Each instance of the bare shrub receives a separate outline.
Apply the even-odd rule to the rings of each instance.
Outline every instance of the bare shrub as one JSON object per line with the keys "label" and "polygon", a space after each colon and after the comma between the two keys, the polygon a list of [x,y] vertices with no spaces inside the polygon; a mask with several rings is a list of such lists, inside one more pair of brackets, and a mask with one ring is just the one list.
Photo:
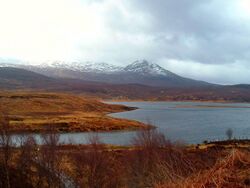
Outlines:
{"label": "bare shrub", "polygon": [[98,135],[91,135],[89,138],[89,143],[86,149],[77,154],[74,155],[75,166],[76,178],[75,176],[76,185],[81,187],[98,188],[110,188],[108,187],[117,188],[122,187],[122,181],[123,175],[121,175],[121,171],[122,167],[121,163],[114,157],[112,152],[106,151],[106,149],[99,139]]}
{"label": "bare shrub", "polygon": [[136,137],[132,142],[135,147],[134,151],[130,151],[124,160],[126,164],[127,168],[128,183],[128,187],[153,187],[157,184],[161,182],[173,182],[181,178],[186,174],[190,173],[193,171],[191,162],[188,157],[184,151],[184,147],[179,144],[174,144],[167,140],[164,135],[158,132],[154,129],[155,130],[144,130],[138,133]]}
{"label": "bare shrub", "polygon": [[137,133],[137,136],[133,139],[132,144],[136,147],[134,151],[129,152],[124,160],[126,164],[127,168],[127,179],[128,187],[152,187],[156,182],[161,181],[162,163],[161,164],[163,148],[171,143],[166,140],[164,136],[155,130],[144,130]]}
{"label": "bare shrub", "polygon": [[136,137],[132,140],[132,144],[135,146],[142,147],[142,148],[155,149],[164,147],[168,144],[170,143],[165,137],[164,135],[156,131],[156,129],[148,129],[137,132],[137,133]]}

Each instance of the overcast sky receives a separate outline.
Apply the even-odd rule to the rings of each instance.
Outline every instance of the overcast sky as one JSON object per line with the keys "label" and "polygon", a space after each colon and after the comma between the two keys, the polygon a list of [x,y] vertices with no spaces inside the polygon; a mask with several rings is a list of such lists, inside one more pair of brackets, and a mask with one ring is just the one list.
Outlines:
{"label": "overcast sky", "polygon": [[80,61],[102,61],[120,65],[126,65],[138,59],[147,59],[183,76],[218,83],[250,83],[250,0],[121,0],[0,0],[0,57],[36,62],[41,62],[49,60]]}

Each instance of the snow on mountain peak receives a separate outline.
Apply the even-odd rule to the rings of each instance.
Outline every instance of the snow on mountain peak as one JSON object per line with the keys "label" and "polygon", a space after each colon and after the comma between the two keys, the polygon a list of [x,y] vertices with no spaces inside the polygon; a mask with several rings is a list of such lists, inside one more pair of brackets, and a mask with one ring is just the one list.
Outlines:
{"label": "snow on mountain peak", "polygon": [[121,71],[122,67],[117,66],[103,62],[97,63],[88,62],[88,63],[84,65],[84,70],[87,72],[93,72],[108,73],[114,72]]}
{"label": "snow on mountain peak", "polygon": [[23,68],[21,67],[30,68],[32,71],[32,68],[37,67],[44,69],[52,68],[53,69],[62,69],[76,71],[94,73],[116,74],[121,72],[126,73],[126,72],[131,73],[136,73],[145,76],[172,76],[176,75],[174,74],[158,65],[159,64],[152,63],[148,61],[143,59],[144,60],[138,60],[124,67],[122,67],[103,62],[89,62],[91,61],[83,62],[77,62],[55,61],[47,61],[41,64],[31,64],[33,63],[20,64],[0,63],[0,67],[7,66],[14,67],[18,67]]}
{"label": "snow on mountain peak", "polygon": [[88,62],[71,62],[57,61],[54,61],[50,62],[46,62],[42,64],[40,64],[40,67],[44,68],[47,67],[54,68],[67,69],[75,71],[87,72],[91,72],[102,73],[100,72],[108,73],[112,72],[119,71],[122,69],[121,67],[113,65],[103,62],[97,62],[99,63],[87,61]]}
{"label": "snow on mountain peak", "polygon": [[171,73],[157,64],[149,62],[146,60],[138,60],[125,67],[124,70],[130,72],[134,72],[139,73],[145,75],[156,75],[169,76]]}

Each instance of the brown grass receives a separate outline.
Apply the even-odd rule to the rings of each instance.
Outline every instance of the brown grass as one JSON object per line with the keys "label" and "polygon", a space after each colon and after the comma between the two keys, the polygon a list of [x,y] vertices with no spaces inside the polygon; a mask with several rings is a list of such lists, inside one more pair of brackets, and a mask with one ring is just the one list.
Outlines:
{"label": "brown grass", "polygon": [[70,95],[58,93],[49,93],[27,92],[0,92],[0,111],[1,111],[9,115],[12,131],[21,132],[37,132],[46,130],[51,125],[55,126],[58,131],[63,132],[102,131],[132,129],[145,128],[146,125],[135,121],[113,118],[106,115],[108,113],[124,111],[134,109],[126,106],[105,104],[93,99],[80,96]]}
{"label": "brown grass", "polygon": [[[132,147],[107,146],[101,143],[96,134],[89,138],[89,145],[59,145],[59,135],[52,128],[51,131],[42,135],[42,145],[38,145],[33,137],[23,137],[20,147],[11,147],[0,139],[0,187],[7,187],[9,181],[9,187],[72,187],[65,184],[64,176],[74,185],[73,187],[106,188],[134,187],[139,188],[149,187],[164,188],[223,188],[248,188],[250,183],[249,177],[250,173],[250,154],[249,141],[246,140],[239,145],[235,146],[229,142],[218,143],[213,146],[209,146],[204,149],[196,148],[191,148],[169,141],[160,133],[155,130],[147,130],[139,133],[132,143],[134,143]],[[1,138],[6,138],[11,136],[8,131],[8,121],[3,122],[1,129]],[[7,163],[4,161],[8,159]]]}
{"label": "brown grass", "polygon": [[228,151],[227,155],[223,158],[219,158],[214,165],[210,168],[206,170],[199,171],[186,178],[181,179],[173,183],[168,183],[155,187],[160,188],[217,188],[245,188],[250,186],[250,152],[246,150],[234,149]]}
{"label": "brown grass", "polygon": [[[107,169],[102,174],[103,178],[114,169],[115,173],[104,181],[108,182],[115,181],[111,178],[118,176],[120,183],[118,187],[137,187],[176,188],[244,188],[250,187],[250,158],[249,141],[244,141],[241,146],[236,146],[229,143],[222,143],[225,147],[210,146],[205,149],[190,148],[185,146],[180,146],[166,142],[161,138],[159,134],[146,133],[138,137],[133,147],[127,147],[101,146],[100,155],[105,155],[105,160],[103,162],[108,158],[111,163],[99,170]],[[84,172],[84,169],[79,166],[85,160],[84,153],[89,156],[91,152],[91,146],[84,146],[68,145],[66,146],[61,146],[59,150],[61,154],[68,157],[73,156],[67,163],[73,169],[81,168],[79,172]],[[77,172],[71,169],[70,174],[74,174]],[[72,164],[72,161],[76,161],[76,164]],[[89,177],[86,173],[85,176],[78,177]],[[83,186],[83,182],[79,183]],[[87,166],[90,165],[87,161]],[[117,164],[119,167],[117,171]],[[99,186],[105,184],[99,184]]]}

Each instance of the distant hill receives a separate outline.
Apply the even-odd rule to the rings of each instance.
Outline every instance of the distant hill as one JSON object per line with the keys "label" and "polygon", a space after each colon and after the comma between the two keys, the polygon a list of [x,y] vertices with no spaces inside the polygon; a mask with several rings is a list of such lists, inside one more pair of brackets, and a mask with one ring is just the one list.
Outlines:
{"label": "distant hill", "polygon": [[29,81],[34,80],[32,81],[44,80],[49,81],[52,79],[48,77],[34,72],[23,69],[10,67],[0,67],[0,78],[3,79],[15,79],[19,81]]}
{"label": "distant hill", "polygon": [[23,69],[19,68],[9,67],[0,67],[0,89],[9,89],[13,90],[18,89],[36,89],[48,91],[59,91],[64,92],[83,93],[96,96],[107,98],[115,96],[116,97],[123,97],[128,98],[131,96],[133,99],[134,97],[138,98],[141,96],[142,92],[147,91],[146,94],[147,97],[152,94],[151,91],[155,92],[155,88],[147,86],[136,84],[111,84],[107,83],[86,81],[78,79],[58,78],[52,78],[47,76]]}
{"label": "distant hill", "polygon": [[92,63],[88,62],[84,63],[74,62],[56,62],[46,63],[39,65],[16,65],[16,66],[42,74],[50,77],[59,78],[64,78],[81,79],[87,81],[103,82],[107,83],[118,84],[140,84],[149,86],[160,87],[182,88],[193,87],[203,87],[215,85],[203,81],[199,81],[182,77],[169,71],[158,65],[150,62],[146,60],[138,60],[124,67],[115,66],[105,63]]}
{"label": "distant hill", "polygon": [[47,76],[23,69],[11,67],[0,67],[0,87],[2,88],[9,89],[13,89],[32,88],[41,88],[46,87],[50,85],[58,83],[55,79],[47,77]]}
{"label": "distant hill", "polygon": [[[187,87],[170,87],[156,86],[154,87],[137,83],[118,84],[92,81],[88,81],[80,79],[60,78],[54,78],[23,69],[10,67],[0,67],[0,89],[9,89],[13,90],[18,89],[30,89],[47,91],[75,93],[88,95],[104,99],[127,100],[140,100],[185,101],[227,101],[250,102],[250,85],[221,86],[219,85],[205,84],[201,86],[195,85]],[[172,72],[167,74],[172,76]],[[148,82],[152,81],[148,77]]]}

